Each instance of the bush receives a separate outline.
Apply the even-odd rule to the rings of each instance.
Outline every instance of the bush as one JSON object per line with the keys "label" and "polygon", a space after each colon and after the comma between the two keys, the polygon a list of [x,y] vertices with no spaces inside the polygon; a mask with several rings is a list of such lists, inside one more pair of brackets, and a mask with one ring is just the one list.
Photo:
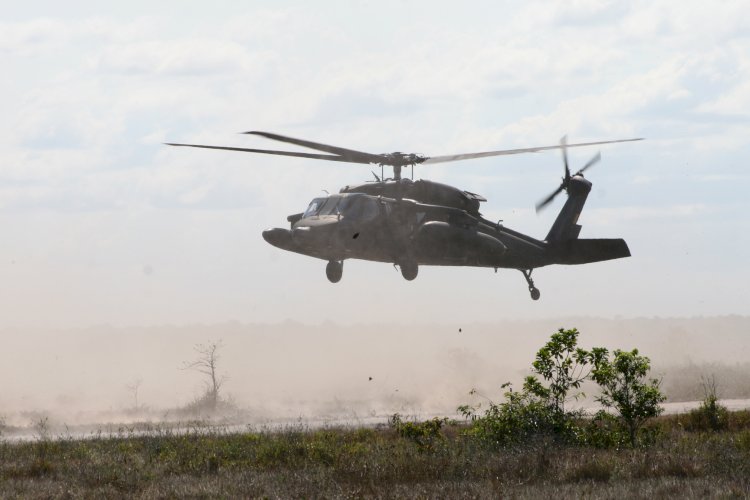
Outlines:
{"label": "bush", "polygon": [[689,412],[684,426],[686,430],[693,431],[720,431],[728,429],[729,420],[727,408],[718,403],[718,393],[714,376],[702,378],[702,384],[704,393],[704,397],[699,407]]}
{"label": "bush", "polygon": [[389,420],[390,426],[395,430],[398,435],[411,441],[416,444],[418,449],[423,452],[434,451],[436,444],[445,439],[441,431],[443,425],[448,422],[448,418],[436,418],[422,422],[404,422],[399,414],[395,413]]}
{"label": "bush", "polygon": [[582,411],[567,411],[565,406],[568,401],[585,395],[577,391],[589,376],[593,353],[577,346],[579,330],[560,328],[537,353],[532,365],[533,374],[525,378],[522,392],[515,392],[511,389],[504,394],[505,402],[497,404],[490,401],[488,409],[480,416],[477,408],[465,405],[457,410],[473,421],[469,434],[486,442],[498,445],[518,444],[536,436],[550,436],[570,442],[577,442],[581,437],[581,430],[577,422],[583,418]]}
{"label": "bush", "polygon": [[582,415],[578,412],[561,413],[545,399],[540,398],[528,391],[515,392],[511,389],[504,394],[505,402],[497,403],[490,401],[487,409],[480,416],[478,412],[479,408],[466,405],[460,406],[457,410],[472,423],[466,434],[488,444],[496,446],[518,445],[538,436],[555,436],[564,440],[575,440],[578,433],[574,420]]}
{"label": "bush", "polygon": [[588,422],[583,431],[581,438],[581,443],[598,448],[613,448],[618,449],[627,445],[628,441],[628,436],[617,417],[603,410],[599,410]]}
{"label": "bush", "polygon": [[[518,444],[534,436],[547,435],[564,441],[601,447],[620,447],[628,440],[634,447],[643,425],[650,418],[659,415],[663,410],[659,404],[666,399],[659,389],[660,380],[646,378],[650,368],[650,360],[635,349],[631,352],[616,350],[611,355],[606,348],[596,347],[589,351],[577,346],[579,332],[575,329],[567,330],[560,328],[537,353],[532,368],[534,375],[526,377],[522,392],[513,392],[512,388],[504,394],[505,402],[497,404],[491,401],[483,414],[479,414],[479,407],[464,405],[457,410],[472,422],[468,434],[494,445]],[[587,419],[582,411],[566,411],[565,402],[585,395],[575,391],[588,379],[596,381],[602,393],[596,398],[604,407],[616,411],[618,418],[601,411],[594,419]],[[641,442],[653,442],[656,434],[641,432]]]}

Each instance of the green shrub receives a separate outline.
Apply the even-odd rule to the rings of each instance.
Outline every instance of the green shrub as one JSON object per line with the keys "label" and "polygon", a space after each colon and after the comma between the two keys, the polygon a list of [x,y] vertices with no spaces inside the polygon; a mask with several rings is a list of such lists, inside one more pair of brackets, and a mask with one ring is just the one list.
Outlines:
{"label": "green shrub", "polygon": [[506,401],[498,404],[490,401],[487,408],[482,414],[478,414],[479,408],[465,405],[459,407],[458,411],[471,422],[466,434],[484,443],[496,446],[518,445],[538,436],[555,436],[568,440],[575,440],[578,433],[575,419],[581,415],[576,412],[561,413],[547,401],[527,391],[515,392],[511,388],[505,395]]}
{"label": "green shrub", "polygon": [[628,442],[628,436],[621,423],[617,417],[603,410],[599,410],[587,423],[583,429],[580,441],[581,443],[598,448],[610,448],[619,449],[625,447]]}
{"label": "green shrub", "polygon": [[704,397],[699,407],[690,411],[684,424],[685,429],[691,431],[719,431],[728,429],[729,423],[728,417],[729,413],[726,407],[718,403],[718,395],[717,386],[713,376],[709,378],[702,378],[702,384],[704,393]]}
{"label": "green shrub", "polygon": [[[644,431],[643,426],[647,420],[660,414],[663,410],[659,405],[666,399],[660,390],[660,380],[646,378],[650,368],[650,360],[635,349],[631,352],[616,350],[610,355],[607,349],[599,347],[586,350],[577,346],[579,332],[575,329],[567,330],[560,328],[538,352],[532,366],[533,375],[526,377],[521,393],[510,390],[504,394],[505,402],[499,403],[489,402],[489,407],[480,414],[480,406],[462,405],[457,410],[472,422],[467,434],[484,442],[499,446],[522,443],[535,436],[551,436],[569,443],[586,444],[604,448],[620,447],[628,440],[633,448],[640,439],[641,444],[653,443],[658,433],[657,429]],[[601,411],[594,419],[587,419],[581,411],[567,411],[565,406],[568,401],[585,395],[577,391],[588,378],[597,383],[602,391],[596,399],[606,408],[616,412],[619,419]]]}
{"label": "green shrub", "polygon": [[422,422],[404,422],[397,412],[389,420],[389,424],[396,432],[400,436],[416,444],[418,449],[423,452],[434,451],[436,444],[445,439],[441,431],[443,425],[448,422],[448,418],[436,418]]}
{"label": "green shrub", "polygon": [[500,446],[521,443],[536,436],[552,436],[568,441],[578,441],[581,431],[576,422],[582,418],[581,411],[566,411],[565,405],[569,401],[585,395],[581,392],[575,392],[589,376],[593,353],[577,346],[579,330],[560,328],[536,354],[532,367],[533,374],[525,378],[522,392],[515,392],[511,389],[504,393],[505,403],[495,403],[491,401],[482,415],[478,413],[479,408],[465,405],[458,408],[459,412],[472,421],[468,434],[485,442]]}

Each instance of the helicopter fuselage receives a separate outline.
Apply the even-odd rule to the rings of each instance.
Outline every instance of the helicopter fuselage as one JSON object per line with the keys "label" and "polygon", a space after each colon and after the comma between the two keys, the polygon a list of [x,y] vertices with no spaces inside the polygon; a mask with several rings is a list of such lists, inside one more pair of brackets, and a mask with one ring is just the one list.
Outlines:
{"label": "helicopter fuselage", "polygon": [[342,261],[348,259],[360,259],[391,263],[444,266],[470,266],[496,268],[533,268],[555,263],[547,251],[548,244],[457,208],[422,203],[407,199],[396,199],[359,193],[344,193],[314,200],[306,212],[289,216],[290,229],[276,228],[262,232],[264,239],[278,248],[330,261]]}
{"label": "helicopter fuselage", "polygon": [[[458,207],[432,204],[405,198],[393,198],[349,191],[350,187],[344,188],[341,193],[314,199],[305,212],[289,215],[290,229],[274,228],[263,232],[264,240],[279,248],[328,261],[326,272],[330,282],[340,281],[344,260],[357,259],[398,264],[406,280],[415,279],[420,265],[441,266],[463,266],[518,269],[523,272],[533,298],[540,297],[531,277],[532,269],[553,264],[582,264],[627,257],[631,254],[623,239],[580,239],[578,220],[592,184],[578,174],[568,180],[568,198],[544,241],[539,240],[483,218],[475,209],[470,212],[462,207],[466,200],[454,194],[463,192],[468,200],[477,196],[446,185],[444,193],[432,194],[432,199],[453,200]],[[383,182],[367,184],[371,190],[394,190],[401,195],[417,183],[400,181],[401,185]]]}

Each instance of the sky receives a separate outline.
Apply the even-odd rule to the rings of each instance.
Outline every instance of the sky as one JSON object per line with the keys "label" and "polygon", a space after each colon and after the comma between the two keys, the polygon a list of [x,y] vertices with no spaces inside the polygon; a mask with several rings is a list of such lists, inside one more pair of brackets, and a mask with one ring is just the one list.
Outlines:
{"label": "sky", "polygon": [[[362,324],[489,321],[577,316],[619,317],[749,315],[750,208],[750,6],[747,2],[651,1],[480,1],[461,6],[451,1],[197,2],[15,2],[4,5],[0,29],[0,226],[3,235],[0,247],[0,327],[65,327],[214,323],[228,321]],[[372,178],[368,166],[163,146],[163,142],[191,142],[259,148],[277,148],[277,143],[237,132],[263,130],[375,153],[398,151],[437,155],[554,144],[566,133],[571,142],[641,137],[646,141],[601,147],[602,162],[586,173],[594,187],[580,220],[583,238],[625,238],[632,258],[583,266],[541,268],[533,274],[542,299],[531,302],[522,274],[514,270],[423,267],[416,281],[406,282],[391,265],[347,260],[342,281],[334,285],[325,280],[325,262],[275,249],[260,237],[265,228],[287,226],[286,216],[303,210],[314,196]],[[564,199],[537,215],[533,205],[558,186],[563,170],[558,152],[417,167],[415,177],[449,183],[487,197],[482,214],[540,239],[545,235]],[[597,149],[570,152],[573,168],[586,162]]]}

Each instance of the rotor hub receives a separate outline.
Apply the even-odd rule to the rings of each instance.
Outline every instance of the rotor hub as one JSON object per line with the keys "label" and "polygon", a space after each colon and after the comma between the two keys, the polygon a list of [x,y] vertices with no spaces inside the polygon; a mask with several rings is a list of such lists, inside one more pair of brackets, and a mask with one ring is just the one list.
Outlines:
{"label": "rotor hub", "polygon": [[380,155],[381,159],[380,166],[390,166],[393,168],[394,176],[394,180],[401,180],[401,171],[404,166],[413,166],[423,162],[428,158],[421,155],[411,153],[393,152],[391,153],[385,153]]}

